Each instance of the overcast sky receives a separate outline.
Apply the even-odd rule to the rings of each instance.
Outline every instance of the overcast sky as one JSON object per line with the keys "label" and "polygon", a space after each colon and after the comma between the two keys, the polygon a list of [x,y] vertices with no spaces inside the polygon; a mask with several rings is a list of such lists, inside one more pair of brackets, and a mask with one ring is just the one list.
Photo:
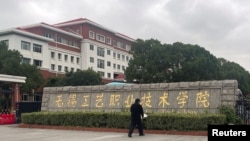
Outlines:
{"label": "overcast sky", "polygon": [[145,40],[153,38],[159,40],[162,44],[166,43],[171,44],[175,42],[181,42],[185,44],[196,44],[204,48],[218,58],[223,58],[231,62],[234,62],[240,65],[250,72],[250,24],[250,0],[5,0],[0,6],[0,30],[44,22],[50,24],[54,24],[69,20],[81,18],[86,18],[113,30],[124,34],[135,39],[141,38]]}

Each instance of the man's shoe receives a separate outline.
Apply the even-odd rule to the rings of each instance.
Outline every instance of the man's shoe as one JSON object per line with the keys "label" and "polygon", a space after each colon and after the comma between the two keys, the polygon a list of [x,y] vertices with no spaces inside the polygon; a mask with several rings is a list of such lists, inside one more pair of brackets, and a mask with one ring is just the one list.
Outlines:
{"label": "man's shoe", "polygon": [[139,134],[139,136],[145,136],[145,134]]}
{"label": "man's shoe", "polygon": [[132,135],[130,134],[128,134],[128,137],[132,137]]}

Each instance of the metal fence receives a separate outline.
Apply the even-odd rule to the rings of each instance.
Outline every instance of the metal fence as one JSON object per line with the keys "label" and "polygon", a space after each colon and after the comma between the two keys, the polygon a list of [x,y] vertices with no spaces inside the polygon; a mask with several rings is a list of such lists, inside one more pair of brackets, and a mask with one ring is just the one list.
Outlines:
{"label": "metal fence", "polygon": [[16,109],[16,121],[17,123],[21,123],[21,114],[24,113],[36,112],[41,111],[41,101],[37,102],[38,101],[34,102],[18,102],[16,106],[17,106]]}
{"label": "metal fence", "polygon": [[243,124],[245,124],[250,125],[250,100],[247,100],[243,98],[242,98],[236,102],[236,114],[243,120]]}

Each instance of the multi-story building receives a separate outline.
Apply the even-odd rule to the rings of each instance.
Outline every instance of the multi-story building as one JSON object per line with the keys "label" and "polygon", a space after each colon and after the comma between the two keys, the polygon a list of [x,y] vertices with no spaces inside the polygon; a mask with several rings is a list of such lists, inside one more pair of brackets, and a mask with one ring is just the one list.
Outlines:
{"label": "multi-story building", "polygon": [[100,73],[103,79],[103,84],[112,81],[122,81],[124,78],[124,71],[128,65],[129,60],[133,57],[129,53],[132,44],[135,40],[129,37],[109,29],[87,19],[82,18],[52,25],[42,23],[0,31],[0,41],[4,41],[8,45],[9,49],[14,49],[19,51],[23,56],[22,63],[27,63],[37,65],[41,71],[44,78],[53,77],[58,75],[62,75],[67,71],[85,70],[91,68],[95,71]]}

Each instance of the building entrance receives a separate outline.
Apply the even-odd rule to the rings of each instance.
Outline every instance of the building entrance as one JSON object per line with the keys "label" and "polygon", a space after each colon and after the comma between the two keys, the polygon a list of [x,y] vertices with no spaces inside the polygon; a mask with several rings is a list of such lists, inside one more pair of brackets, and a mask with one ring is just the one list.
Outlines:
{"label": "building entrance", "polygon": [[18,76],[8,75],[0,74],[0,112],[16,113],[15,112],[16,108],[16,103],[20,101],[21,99],[20,88],[20,84],[25,83],[26,77],[22,77]]}

